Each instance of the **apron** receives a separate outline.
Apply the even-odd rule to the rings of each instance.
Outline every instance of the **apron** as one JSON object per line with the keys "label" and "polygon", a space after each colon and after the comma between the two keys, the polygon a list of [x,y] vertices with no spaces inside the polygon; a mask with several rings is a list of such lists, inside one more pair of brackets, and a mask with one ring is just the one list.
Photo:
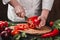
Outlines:
{"label": "apron", "polygon": [[[26,16],[26,17],[30,18],[29,17],[37,15],[37,16],[40,15],[40,10],[41,4],[40,6],[41,0],[17,0],[20,4],[21,2],[21,4],[25,10]],[[21,18],[17,16],[15,12],[13,7],[9,4],[8,5],[8,19],[14,22],[24,22],[25,20],[25,18]]]}

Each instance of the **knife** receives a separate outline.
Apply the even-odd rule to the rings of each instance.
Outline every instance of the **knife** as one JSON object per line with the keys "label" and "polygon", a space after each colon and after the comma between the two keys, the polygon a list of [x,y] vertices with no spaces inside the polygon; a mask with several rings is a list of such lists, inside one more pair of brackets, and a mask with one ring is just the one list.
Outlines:
{"label": "knife", "polygon": [[24,16],[25,20],[24,22],[21,23],[27,23],[27,21],[28,17],[26,16],[25,17]]}
{"label": "knife", "polygon": [[29,19],[27,18],[29,17],[25,16],[25,20]]}

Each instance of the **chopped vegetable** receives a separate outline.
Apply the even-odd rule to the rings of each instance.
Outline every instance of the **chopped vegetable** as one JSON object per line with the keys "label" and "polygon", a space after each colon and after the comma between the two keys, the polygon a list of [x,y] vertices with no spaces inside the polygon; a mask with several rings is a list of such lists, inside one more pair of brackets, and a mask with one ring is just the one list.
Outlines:
{"label": "chopped vegetable", "polygon": [[41,20],[36,19],[38,18],[38,16],[34,16],[29,18],[28,17],[27,23],[31,24],[35,26],[38,26]]}
{"label": "chopped vegetable", "polygon": [[19,31],[17,30],[12,30],[11,32],[11,36],[12,34],[13,36],[19,34]]}

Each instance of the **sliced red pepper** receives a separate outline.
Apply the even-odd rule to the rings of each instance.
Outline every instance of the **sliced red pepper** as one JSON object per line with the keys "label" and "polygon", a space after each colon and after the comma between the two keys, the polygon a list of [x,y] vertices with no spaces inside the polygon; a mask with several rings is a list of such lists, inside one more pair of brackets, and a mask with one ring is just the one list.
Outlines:
{"label": "sliced red pepper", "polygon": [[30,28],[28,27],[30,26],[26,23],[27,24],[17,24],[18,27],[19,25],[19,29],[22,30]]}
{"label": "sliced red pepper", "polygon": [[35,29],[37,27],[33,24],[31,24],[30,23],[29,28]]}
{"label": "sliced red pepper", "polygon": [[39,25],[40,21],[41,20],[36,19],[38,18],[38,16],[35,16],[28,18],[27,22],[31,24],[32,23],[35,25]]}
{"label": "sliced red pepper", "polygon": [[54,31],[44,34],[41,36],[42,38],[51,37],[55,36],[59,34],[59,30],[57,29],[52,30]]}
{"label": "sliced red pepper", "polygon": [[23,26],[15,26],[14,29],[19,30],[24,30]]}
{"label": "sliced red pepper", "polygon": [[19,34],[19,31],[17,30],[12,30],[11,32],[11,36],[12,34],[13,36]]}
{"label": "sliced red pepper", "polygon": [[25,24],[23,25],[24,29],[28,29],[29,27],[29,25],[27,24]]}

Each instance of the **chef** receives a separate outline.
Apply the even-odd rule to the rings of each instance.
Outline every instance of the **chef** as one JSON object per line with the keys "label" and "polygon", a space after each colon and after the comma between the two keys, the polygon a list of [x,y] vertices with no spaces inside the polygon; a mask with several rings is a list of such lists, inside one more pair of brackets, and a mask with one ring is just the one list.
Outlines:
{"label": "chef", "polygon": [[[41,27],[45,25],[47,17],[48,17],[49,11],[51,11],[51,10],[54,0],[41,0],[43,1],[39,0],[2,0],[4,5],[8,4],[8,13],[7,11],[8,15],[8,19],[12,21],[13,22],[24,22],[25,20],[25,16],[29,18],[29,17],[37,15],[38,17],[39,15],[38,20],[41,19],[41,21],[39,25],[39,27]],[[38,10],[42,9],[42,11],[40,11]],[[41,3],[42,1],[42,5],[40,5]],[[41,8],[41,7],[42,7],[43,8]]]}

